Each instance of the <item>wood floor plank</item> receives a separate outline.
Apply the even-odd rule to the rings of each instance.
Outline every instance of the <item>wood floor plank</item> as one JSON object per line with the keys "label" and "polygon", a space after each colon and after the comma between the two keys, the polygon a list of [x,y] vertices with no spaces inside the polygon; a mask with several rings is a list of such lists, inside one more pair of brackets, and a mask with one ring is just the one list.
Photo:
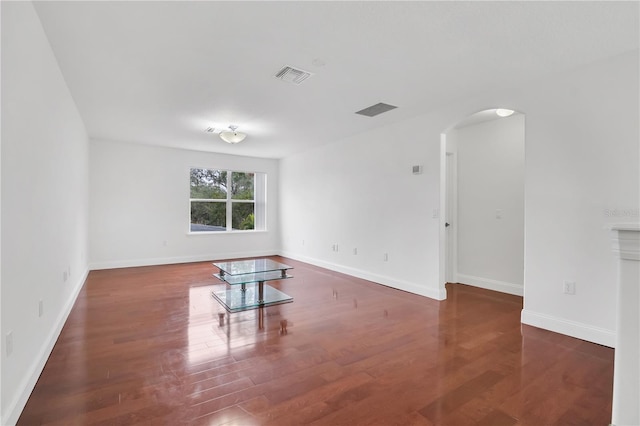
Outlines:
{"label": "wood floor plank", "polygon": [[435,423],[439,422],[440,417],[447,415],[457,410],[463,405],[477,396],[482,394],[483,391],[490,388],[505,377],[491,370],[488,370],[443,395],[435,401],[419,410],[419,413]]}
{"label": "wood floor plank", "polygon": [[[330,399],[343,394],[372,381],[371,377],[363,373],[358,374],[346,377],[318,386],[313,390],[282,401],[275,405],[265,397],[265,401],[251,401],[241,405],[246,411],[266,421],[272,421],[284,418],[290,418],[292,412],[298,412],[304,409],[305,413],[297,416],[304,417],[307,422],[321,418],[335,409],[330,406]],[[307,407],[314,407],[313,409],[307,410]]]}
{"label": "wood floor plank", "polygon": [[448,300],[440,302],[285,258],[272,259],[292,265],[294,279],[273,282],[273,286],[294,297],[294,302],[230,315],[211,296],[212,289],[221,285],[214,277],[211,262],[91,271],[17,424],[24,425],[137,425],[232,425],[459,425],[601,425],[610,423],[613,373],[613,349],[520,324],[522,298],[458,284],[447,284]]}
{"label": "wood floor plank", "polygon": [[260,425],[259,420],[255,418],[237,406],[233,406],[205,416],[194,419],[189,424],[194,426],[227,425],[240,425],[247,426]]}

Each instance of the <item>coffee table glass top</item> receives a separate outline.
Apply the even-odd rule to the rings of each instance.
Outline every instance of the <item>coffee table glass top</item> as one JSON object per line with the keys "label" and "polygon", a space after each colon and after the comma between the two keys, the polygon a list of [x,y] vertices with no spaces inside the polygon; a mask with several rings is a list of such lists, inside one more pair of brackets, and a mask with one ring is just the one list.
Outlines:
{"label": "coffee table glass top", "polygon": [[213,263],[213,265],[220,269],[223,275],[235,275],[252,274],[276,271],[285,271],[289,269],[293,269],[293,267],[268,259],[251,259],[249,260]]}
{"label": "coffee table glass top", "polygon": [[[220,270],[214,276],[234,288],[221,288],[212,292],[212,296],[216,299],[230,312],[252,309],[283,303],[292,302],[293,298],[277,289],[265,284],[265,282],[293,278],[286,272],[294,267],[265,258],[236,261],[212,263]],[[254,283],[254,286],[246,286]]]}

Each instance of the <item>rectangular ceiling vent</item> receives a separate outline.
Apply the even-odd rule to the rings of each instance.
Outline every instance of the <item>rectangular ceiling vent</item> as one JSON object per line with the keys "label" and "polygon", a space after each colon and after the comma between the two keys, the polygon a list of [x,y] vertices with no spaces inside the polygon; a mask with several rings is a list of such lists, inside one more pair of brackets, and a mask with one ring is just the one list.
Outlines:
{"label": "rectangular ceiling vent", "polygon": [[365,115],[363,116],[373,117],[383,113],[392,110],[398,107],[391,105],[383,103],[378,103],[376,104],[356,112],[356,114]]}
{"label": "rectangular ceiling vent", "polygon": [[274,76],[283,81],[298,85],[308,78],[312,75],[312,73],[299,69],[294,68],[290,66],[285,66]]}

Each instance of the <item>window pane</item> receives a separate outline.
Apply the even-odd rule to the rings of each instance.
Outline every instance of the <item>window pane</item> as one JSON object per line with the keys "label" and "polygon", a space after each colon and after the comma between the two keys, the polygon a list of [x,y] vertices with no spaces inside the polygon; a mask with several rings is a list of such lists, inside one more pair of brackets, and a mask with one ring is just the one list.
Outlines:
{"label": "window pane", "polygon": [[254,228],[255,215],[254,214],[254,203],[237,202],[232,204],[232,226],[234,230],[253,230]]}
{"label": "window pane", "polygon": [[191,169],[190,178],[190,198],[195,199],[226,199],[227,187],[227,171],[207,169]]}
{"label": "window pane", "polygon": [[232,179],[231,198],[234,199],[250,200],[254,200],[254,173],[232,172]]}
{"label": "window pane", "polygon": [[195,201],[191,203],[191,217],[190,232],[196,232],[226,231],[226,202],[195,202]]}

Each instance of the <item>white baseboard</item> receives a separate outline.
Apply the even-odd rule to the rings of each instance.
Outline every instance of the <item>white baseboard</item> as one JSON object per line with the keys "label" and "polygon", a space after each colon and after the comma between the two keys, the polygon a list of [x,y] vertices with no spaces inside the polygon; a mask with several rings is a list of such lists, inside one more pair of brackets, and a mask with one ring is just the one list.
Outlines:
{"label": "white baseboard", "polygon": [[363,270],[333,263],[314,258],[309,257],[286,251],[281,251],[279,255],[289,258],[341,273],[370,281],[390,287],[437,300],[446,300],[446,290],[444,287],[441,289],[425,288],[424,286],[411,282],[373,273]]}
{"label": "white baseboard", "polygon": [[103,261],[93,262],[90,265],[90,270],[98,270],[145,266],[163,265],[185,263],[208,261],[227,259],[259,257],[278,255],[276,251],[271,250],[269,251],[258,251],[250,252],[246,251],[238,252],[231,252],[217,253],[202,255],[157,258],[148,258],[128,260]]}
{"label": "white baseboard", "polygon": [[523,309],[521,315],[521,323],[555,332],[609,347],[615,348],[615,331],[592,326],[590,325],[569,320]]}
{"label": "white baseboard", "polygon": [[89,271],[87,268],[76,283],[62,310],[56,319],[54,325],[41,348],[37,356],[29,369],[29,373],[25,377],[19,385],[13,398],[9,403],[6,410],[3,414],[1,425],[12,425],[16,424],[25,406],[48,359],[77,298],[88,276]]}
{"label": "white baseboard", "polygon": [[515,284],[501,281],[457,273],[456,278],[458,283],[470,285],[486,289],[505,293],[520,296],[524,296],[524,289],[522,285]]}

